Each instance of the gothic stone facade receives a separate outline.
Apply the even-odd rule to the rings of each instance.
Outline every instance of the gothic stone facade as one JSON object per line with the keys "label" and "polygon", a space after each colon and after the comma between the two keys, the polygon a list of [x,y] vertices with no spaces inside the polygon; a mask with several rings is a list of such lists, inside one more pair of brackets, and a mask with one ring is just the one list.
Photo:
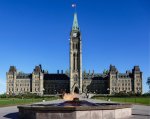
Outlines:
{"label": "gothic stone facade", "polygon": [[[7,94],[11,94],[10,95],[14,94],[16,95],[26,93],[35,93],[41,95],[46,94],[44,95],[55,94],[59,94],[63,92],[63,91],[68,92],[70,92],[70,80],[69,73],[65,73],[61,72],[62,73],[51,74],[41,69],[41,65],[37,66],[36,66],[32,73],[28,73],[18,72],[16,68],[17,67],[11,66],[8,72],[7,73]],[[134,66],[134,68],[130,71],[126,71],[126,73],[119,73],[115,66],[110,65],[108,72],[101,73],[87,72],[89,73],[83,72],[82,75],[83,78],[82,83],[82,92],[85,93],[107,94],[112,94],[122,92],[138,93],[142,94],[142,73],[140,70],[139,66]],[[80,94],[80,90],[76,87],[73,91]]]}
{"label": "gothic stone facade", "polygon": [[110,67],[108,71],[104,73],[100,74],[101,73],[94,73],[94,71],[91,73],[82,72],[82,44],[81,33],[78,24],[77,15],[75,12],[74,17],[72,29],[70,33],[70,66],[69,71],[67,74],[61,73],[54,74],[50,74],[42,69],[41,65],[35,67],[35,68],[32,73],[26,74],[27,73],[18,72],[15,66],[10,66],[10,68],[8,72],[7,73],[7,94],[20,94],[29,92],[31,93],[35,93],[40,95],[47,94],[51,94],[62,93],[63,91],[68,92],[84,93],[89,92],[89,93],[106,94],[112,94],[117,93],[122,91],[127,92],[142,93],[142,73],[140,70],[139,66],[134,66],[133,70],[132,71],[128,71],[125,73],[119,73],[115,66],[110,65]]}

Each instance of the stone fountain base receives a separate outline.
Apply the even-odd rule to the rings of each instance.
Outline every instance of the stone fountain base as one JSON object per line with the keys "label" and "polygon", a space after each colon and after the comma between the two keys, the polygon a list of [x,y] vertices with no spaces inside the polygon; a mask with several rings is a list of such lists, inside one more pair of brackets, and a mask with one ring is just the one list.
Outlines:
{"label": "stone fountain base", "polygon": [[92,106],[68,106],[48,105],[38,104],[36,105],[22,106],[18,106],[19,110],[19,115],[20,119],[117,119],[126,118],[130,117],[132,113],[131,110],[131,105],[125,104],[119,104],[113,105],[115,104]]}

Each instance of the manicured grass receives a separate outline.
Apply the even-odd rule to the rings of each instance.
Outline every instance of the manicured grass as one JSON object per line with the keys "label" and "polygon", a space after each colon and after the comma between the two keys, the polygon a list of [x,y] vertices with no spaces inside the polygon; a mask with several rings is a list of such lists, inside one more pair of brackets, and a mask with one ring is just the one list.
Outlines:
{"label": "manicured grass", "polygon": [[94,97],[92,98],[94,99],[107,100],[108,98],[111,100],[109,101],[120,102],[128,103],[137,104],[150,105],[150,97]]}
{"label": "manicured grass", "polygon": [[[30,104],[38,102],[42,102],[43,98],[34,98],[26,99],[12,98],[0,98],[0,107],[11,106],[19,105]],[[53,97],[49,98],[44,98],[44,100],[49,101],[57,99],[56,97]]]}

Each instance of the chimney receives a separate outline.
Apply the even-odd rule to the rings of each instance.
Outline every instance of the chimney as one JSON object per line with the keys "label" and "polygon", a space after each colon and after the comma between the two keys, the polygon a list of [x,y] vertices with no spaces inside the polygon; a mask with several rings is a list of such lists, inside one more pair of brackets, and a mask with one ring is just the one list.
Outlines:
{"label": "chimney", "polygon": [[39,64],[40,69],[42,70],[42,66],[43,65]]}
{"label": "chimney", "polygon": [[57,70],[57,74],[59,74],[59,70]]}

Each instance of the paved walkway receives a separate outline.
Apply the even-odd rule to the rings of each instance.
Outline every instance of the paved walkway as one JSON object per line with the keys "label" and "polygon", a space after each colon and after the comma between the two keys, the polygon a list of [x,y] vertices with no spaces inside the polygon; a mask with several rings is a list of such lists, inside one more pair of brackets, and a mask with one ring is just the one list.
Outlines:
{"label": "paved walkway", "polygon": [[[133,105],[132,112],[132,116],[129,118],[127,119],[150,119],[150,106],[138,105]],[[108,104],[108,101],[104,101],[91,99],[86,99],[89,101],[96,103],[103,103],[107,102]],[[113,103],[115,102],[111,102],[109,103]]]}
{"label": "paved walkway", "polygon": [[[132,112],[132,116],[129,118],[127,119],[150,119],[150,106],[137,105],[133,105]],[[10,107],[6,107],[0,108],[0,119],[18,119],[18,110],[16,106],[12,106]],[[91,102],[100,103],[104,103],[108,101],[105,101],[91,99],[85,99]],[[53,100],[55,101],[44,102],[44,104],[57,103],[63,102],[63,100]]]}

